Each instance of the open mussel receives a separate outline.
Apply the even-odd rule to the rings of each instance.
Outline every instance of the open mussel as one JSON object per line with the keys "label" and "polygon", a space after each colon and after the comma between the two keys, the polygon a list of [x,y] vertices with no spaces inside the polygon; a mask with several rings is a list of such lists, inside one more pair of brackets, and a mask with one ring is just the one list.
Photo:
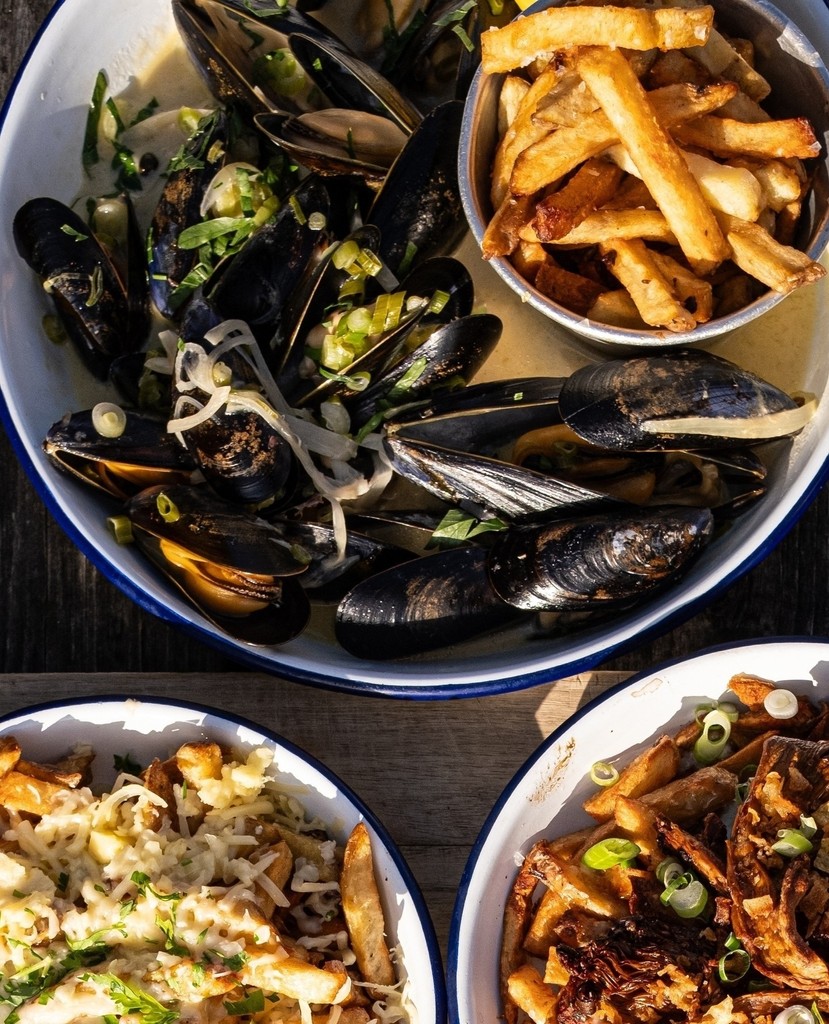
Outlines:
{"label": "open mussel", "polygon": [[310,613],[308,600],[296,577],[304,571],[308,561],[283,539],[276,528],[257,517],[211,495],[204,487],[165,485],[146,489],[128,501],[125,508],[132,539],[156,566],[179,588],[207,619],[238,640],[257,646],[285,643],[303,631]]}
{"label": "open mussel", "polygon": [[62,326],[87,366],[95,376],[105,380],[112,362],[116,357],[140,348],[146,339],[150,324],[147,284],[143,253],[130,201],[125,195],[119,200],[124,228],[123,241],[117,248],[113,247],[111,230],[98,236],[90,225],[69,207],[54,198],[40,197],[29,200],[16,212],[13,225],[14,240],[19,253],[37,275],[52,298]]}
{"label": "open mussel", "polygon": [[105,402],[93,408],[64,417],[49,429],[42,446],[51,463],[61,470],[113,497],[123,500],[154,484],[190,482],[196,469],[195,462],[172,434],[167,433],[165,421]]}

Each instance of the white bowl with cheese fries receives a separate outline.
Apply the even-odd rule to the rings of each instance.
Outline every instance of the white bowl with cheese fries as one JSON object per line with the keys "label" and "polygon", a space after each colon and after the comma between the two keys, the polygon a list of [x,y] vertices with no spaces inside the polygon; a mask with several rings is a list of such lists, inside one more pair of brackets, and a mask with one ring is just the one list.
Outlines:
{"label": "white bowl with cheese fries", "polygon": [[777,8],[763,0],[606,6],[555,3],[537,2],[512,22],[482,35],[482,63],[467,98],[459,165],[466,213],[485,260],[522,300],[569,331],[601,347],[635,349],[696,344],[742,328],[802,287],[819,287],[826,270],[819,261],[829,241],[829,177],[825,141],[829,123],[829,80],[818,39],[807,6],[791,0]]}
{"label": "white bowl with cheese fries", "polygon": [[829,964],[818,924],[825,904],[815,896],[825,890],[827,838],[826,796],[829,642],[805,639],[759,641],[707,651],[683,661],[660,665],[605,692],[554,731],[509,782],[481,831],[462,877],[453,917],[448,968],[449,1014],[452,1024],[571,1020],[726,1021],[736,1024],[819,1024],[829,1010]]}
{"label": "white bowl with cheese fries", "polygon": [[125,1020],[155,1024],[220,1021],[434,1024],[446,1013],[442,964],[433,928],[417,885],[393,843],[368,809],[326,768],[287,741],[245,721],[212,709],[160,700],[105,698],[28,707],[0,721],[0,814],[4,839],[0,859],[1,1020],[61,1024]]}

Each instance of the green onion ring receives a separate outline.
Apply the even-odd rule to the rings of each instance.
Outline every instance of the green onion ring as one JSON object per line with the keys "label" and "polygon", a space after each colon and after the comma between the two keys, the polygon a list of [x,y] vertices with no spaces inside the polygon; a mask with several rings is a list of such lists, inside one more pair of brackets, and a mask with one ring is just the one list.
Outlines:
{"label": "green onion ring", "polygon": [[611,837],[593,845],[583,854],[582,861],[586,866],[596,870],[605,870],[618,865],[622,865],[636,857],[640,851],[640,847],[629,840],[617,837]]}

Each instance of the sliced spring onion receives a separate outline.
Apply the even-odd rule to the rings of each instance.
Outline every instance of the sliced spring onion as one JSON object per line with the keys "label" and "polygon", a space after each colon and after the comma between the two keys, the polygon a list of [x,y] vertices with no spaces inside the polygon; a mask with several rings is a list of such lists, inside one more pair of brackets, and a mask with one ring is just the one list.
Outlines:
{"label": "sliced spring onion", "polygon": [[634,859],[640,853],[640,847],[629,840],[617,837],[611,837],[593,845],[583,854],[582,861],[588,867],[598,870],[606,870],[614,866],[621,865]]}
{"label": "sliced spring onion", "polygon": [[773,1024],[816,1024],[815,1017],[811,1010],[802,1004],[793,1004],[778,1013],[773,1020]]}
{"label": "sliced spring onion", "polygon": [[768,714],[777,719],[783,720],[795,717],[799,708],[797,697],[789,690],[782,688],[775,688],[769,692],[764,700],[764,707]]}
{"label": "sliced spring onion", "polygon": [[824,1024],[823,1016],[820,1010],[815,1001],[813,1001],[811,1007],[811,1011],[815,1019],[816,1024]]}
{"label": "sliced spring onion", "polygon": [[725,983],[733,983],[745,976],[751,966],[751,957],[743,947],[727,951],[720,959],[718,966],[718,972],[720,980]]}
{"label": "sliced spring onion", "polygon": [[686,886],[673,890],[667,902],[680,918],[691,918],[699,916],[706,908],[708,900],[708,892],[699,880],[695,879]]}
{"label": "sliced spring onion", "polygon": [[106,438],[116,438],[121,436],[125,429],[127,421],[126,413],[118,404],[107,402],[100,402],[93,407],[91,414],[92,424],[99,436]]}
{"label": "sliced spring onion", "polygon": [[163,520],[168,523],[176,522],[180,517],[180,511],[173,501],[162,491],[156,498],[156,507]]}
{"label": "sliced spring onion", "polygon": [[730,932],[724,943],[724,947],[729,951],[733,951],[742,948],[741,941],[735,936],[733,932]]}
{"label": "sliced spring onion", "polygon": [[618,781],[619,773],[615,767],[607,762],[601,761],[597,761],[591,766],[590,775],[590,779],[597,785],[604,787],[612,786]]}
{"label": "sliced spring onion", "polygon": [[687,887],[695,880],[693,876],[689,871],[679,875],[675,875],[670,882],[665,885],[665,889],[660,895],[660,899],[663,905],[669,905],[674,893],[679,890]]}
{"label": "sliced spring onion", "polygon": [[780,829],[778,833],[778,841],[772,844],[772,850],[784,857],[792,857],[809,852],[813,849],[813,845],[809,838],[797,829]]}
{"label": "sliced spring onion", "polygon": [[355,240],[346,240],[340,244],[332,254],[331,258],[332,262],[336,269],[343,270],[350,270],[352,265],[356,260],[361,248]]}
{"label": "sliced spring onion", "polygon": [[817,824],[814,817],[801,815],[800,818],[800,824],[799,831],[810,840],[817,832]]}
{"label": "sliced spring onion", "polygon": [[123,545],[128,544],[133,542],[132,524],[129,518],[125,515],[116,515],[107,518],[106,523],[109,530],[118,544]]}
{"label": "sliced spring onion", "polygon": [[663,884],[666,888],[670,886],[672,882],[684,874],[684,868],[680,861],[673,857],[669,857],[662,860],[656,867],[656,876],[658,881]]}
{"label": "sliced spring onion", "polygon": [[308,225],[311,230],[316,231],[320,231],[324,230],[327,224],[327,219],[325,214],[320,211],[313,211],[308,218]]}
{"label": "sliced spring onion", "polygon": [[714,709],[706,714],[702,721],[702,733],[694,745],[693,752],[696,759],[699,763],[706,765],[715,763],[722,755],[728,742],[731,731],[731,723],[727,715],[718,709]]}

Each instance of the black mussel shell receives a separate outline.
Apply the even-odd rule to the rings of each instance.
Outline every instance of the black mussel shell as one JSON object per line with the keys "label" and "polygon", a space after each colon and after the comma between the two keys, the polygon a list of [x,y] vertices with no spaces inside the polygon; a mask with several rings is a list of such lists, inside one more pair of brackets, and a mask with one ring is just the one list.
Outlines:
{"label": "black mussel shell", "polygon": [[526,611],[563,611],[624,605],[645,596],[676,577],[709,541],[713,530],[713,515],[708,509],[687,508],[625,509],[615,513],[554,520],[537,525],[513,527],[495,538],[489,555],[488,572],[493,588],[505,602]]}
{"label": "black mussel shell", "polygon": [[467,640],[507,624],[515,618],[516,612],[497,598],[487,580],[485,550],[477,548],[459,548],[418,558],[374,576],[357,585],[338,605],[335,629],[337,639],[346,651],[358,657],[377,660],[405,657]]}
{"label": "black mussel shell", "polygon": [[408,134],[420,124],[421,116],[416,107],[400,93],[392,83],[376,70],[345,49],[343,44],[333,45],[318,34],[308,35],[292,33],[289,42],[291,50],[308,75],[333,106],[349,110],[369,112],[388,118]]}
{"label": "black mussel shell", "polygon": [[126,286],[108,253],[94,236],[88,224],[64,203],[49,197],[38,197],[27,202],[17,211],[13,224],[14,239],[18,252],[40,279],[52,297],[58,315],[68,335],[91,372],[101,379],[106,378],[112,360],[139,347],[145,339],[149,324],[146,305],[136,307],[127,293]]}
{"label": "black mussel shell", "polygon": [[468,228],[462,205],[458,180],[457,151],[464,106],[460,101],[450,101],[435,108],[423,119],[390,169],[383,185],[367,215],[368,221],[379,226],[382,240],[380,256],[393,273],[398,273],[402,262],[412,266],[430,257],[452,253]]}
{"label": "black mussel shell", "polygon": [[[327,226],[329,207],[329,196],[324,184],[315,176],[304,180],[282,206],[273,220],[256,231],[205,291],[208,302],[223,319],[239,319],[245,321],[259,341],[264,344],[270,341],[279,325],[287,299],[301,280],[308,267],[326,248],[329,240]],[[322,215],[320,224],[313,218],[314,214]]]}
{"label": "black mussel shell", "polygon": [[[668,448],[743,447],[752,441],[751,422],[764,416],[798,407],[792,398],[764,380],[724,359],[699,350],[688,350],[657,355],[614,360],[589,365],[575,371],[562,385],[559,402],[562,419],[582,438],[600,447],[621,450],[659,450]],[[720,418],[745,423],[746,436],[731,438],[718,433],[715,422],[710,434],[684,433],[680,430],[655,432],[644,429],[643,424],[684,417]]]}
{"label": "black mussel shell", "polygon": [[202,199],[209,184],[226,160],[229,128],[227,114],[217,111],[201,121],[196,131],[184,145],[186,159],[168,173],[149,228],[147,243],[149,259],[151,297],[160,313],[170,319],[175,319],[187,295],[184,290],[178,290],[198,259],[198,249],[181,249],[177,243],[181,232],[202,220],[201,209]]}
{"label": "black mussel shell", "polygon": [[168,482],[187,482],[197,466],[175,437],[167,432],[165,420],[124,409],[126,424],[120,437],[103,437],[93,425],[92,410],[84,410],[63,418],[50,428],[42,445],[45,454],[57,468],[110,495],[123,499],[142,491],[152,484]]}

